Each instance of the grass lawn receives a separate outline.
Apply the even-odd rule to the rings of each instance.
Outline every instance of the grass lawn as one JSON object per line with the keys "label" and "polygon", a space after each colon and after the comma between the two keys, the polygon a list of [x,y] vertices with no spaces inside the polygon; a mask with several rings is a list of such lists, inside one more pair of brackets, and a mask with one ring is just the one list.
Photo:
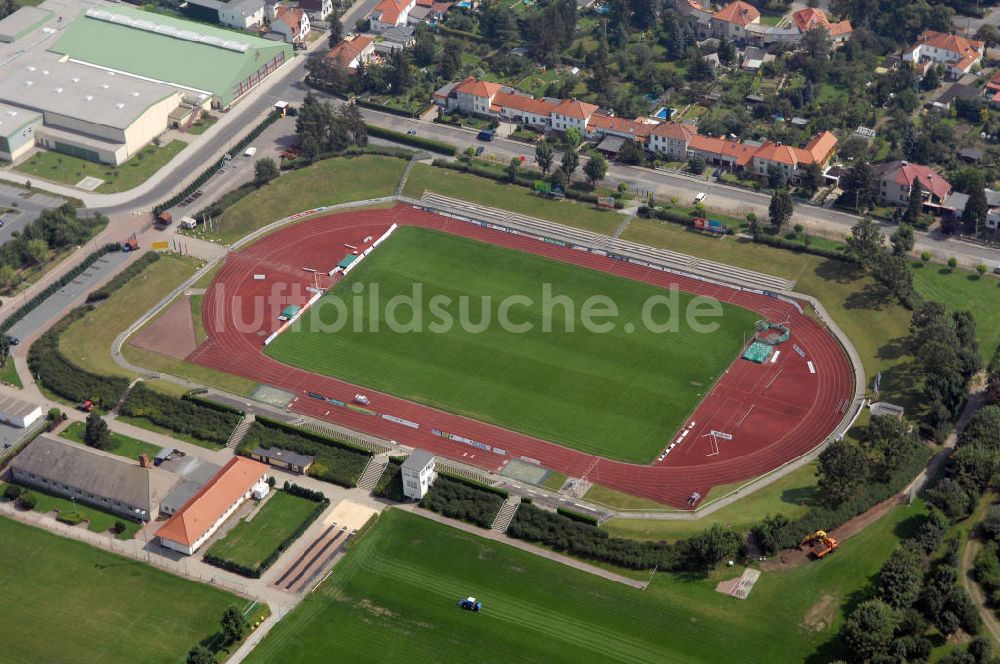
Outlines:
{"label": "grass lawn", "polygon": [[250,522],[242,521],[208,549],[207,554],[252,568],[257,568],[291,535],[301,526],[317,507],[317,503],[282,491],[276,491],[267,501]]}
{"label": "grass lawn", "polygon": [[977,332],[984,360],[988,362],[990,357],[1000,344],[1000,278],[988,274],[980,277],[974,272],[963,270],[951,270],[942,266],[931,264],[915,263],[921,266],[914,269],[914,282],[918,291],[926,298],[945,302],[953,309],[969,309],[973,314],[976,322]]}
{"label": "grass lawn", "polygon": [[22,389],[23,385],[17,373],[14,360],[10,357],[5,364],[0,370],[0,382],[6,383]]}
{"label": "grass lawn", "polygon": [[134,376],[131,372],[117,364],[111,356],[111,347],[116,337],[130,325],[197,270],[200,264],[198,259],[168,254],[164,254],[86,315],[68,328],[60,337],[60,349],[73,363],[82,368],[103,375]]}
{"label": "grass lawn", "polygon": [[[818,651],[824,662],[844,656],[828,644],[841,624],[845,605],[855,601],[923,508],[918,504],[897,508],[860,534],[844,542],[839,552],[828,560],[785,571],[764,573],[748,600],[742,601],[714,592],[715,583],[740,571],[724,570],[704,578],[658,574],[646,590],[639,591],[416,516],[391,509],[356,543],[322,586],[276,626],[246,661],[251,662],[323,662],[334,651],[347,662],[407,660],[467,663],[472,652],[476,662],[745,662],[802,662]],[[485,605],[480,615],[457,608],[457,599],[474,594]]]}
{"label": "grass lawn", "polygon": [[666,505],[643,497],[635,496],[606,487],[594,484],[583,497],[587,500],[617,509],[651,510],[662,511],[674,511],[674,509]]}
{"label": "grass lawn", "polygon": [[550,471],[546,476],[539,486],[552,491],[558,491],[564,484],[567,478],[566,474],[554,471]]}
{"label": "grass lawn", "polygon": [[141,662],[151,664],[176,664],[183,661],[191,646],[214,636],[222,613],[230,606],[244,607],[246,601],[228,593],[175,576],[147,565],[4,518],[0,518],[0,539],[4,542],[5,562],[0,571],[5,600],[0,608],[0,624],[4,625],[3,660],[11,662],[59,662],[63,664],[93,664],[113,662]]}
{"label": "grass lawn", "polygon": [[496,207],[607,235],[612,234],[625,218],[615,211],[600,209],[571,200],[556,201],[542,197],[522,186],[503,184],[479,176],[417,163],[408,176],[404,194],[419,199],[426,190],[442,195],[459,198],[483,205]]}
{"label": "grass lawn", "polygon": [[187,129],[186,133],[193,135],[201,135],[219,120],[216,116],[209,114],[203,114],[198,120]]}
{"label": "grass lawn", "polygon": [[75,185],[89,175],[105,181],[95,190],[99,193],[115,193],[129,190],[143,183],[172,160],[188,144],[178,140],[174,140],[169,143],[159,147],[149,144],[121,165],[115,166],[99,163],[53,151],[39,151],[15,169],[25,174],[36,176],[52,181],[71,185]]}
{"label": "grass lawn", "polygon": [[796,280],[796,290],[816,297],[853,342],[862,359],[867,377],[881,370],[883,396],[888,400],[908,406],[915,406],[920,401],[910,359],[906,353],[906,339],[909,333],[910,313],[857,267],[846,262],[774,248],[732,238],[719,241],[686,230],[675,224],[635,219],[623,235],[624,239],[712,259],[724,263]]}
{"label": "grass lawn", "polygon": [[[608,457],[642,463],[653,458],[739,351],[746,331],[752,328],[756,314],[725,304],[717,332],[702,335],[686,325],[666,338],[638,323],[645,301],[666,291],[649,285],[533,255],[427,229],[404,227],[302,318],[303,323],[279,337],[265,352],[282,362],[330,375]],[[347,324],[336,334],[309,331],[332,324],[338,311],[322,303],[334,297],[353,297],[352,284],[378,284],[380,305],[376,314],[380,319],[390,297],[410,293],[415,282],[423,285],[421,318],[429,324],[422,332],[393,332],[383,319],[378,333],[354,332],[353,312],[343,320]],[[543,322],[546,307],[542,305],[542,283],[552,284],[552,297],[566,295],[576,308],[595,293],[610,297],[620,311],[612,330],[601,333],[586,330],[578,319],[569,330],[560,307],[549,312],[555,323]],[[445,305],[447,315],[478,323],[482,320],[480,296],[489,296],[490,326],[477,333],[457,322],[442,334],[435,324],[444,320],[430,301],[441,295],[456,303],[467,297],[472,304],[464,307]],[[504,331],[498,322],[497,303],[513,295],[533,298],[536,305],[519,305],[511,321],[531,323],[531,330],[521,334]],[[373,312],[365,311],[361,329],[369,330]],[[693,297],[680,292],[680,312]],[[634,334],[625,330],[635,320]]]}
{"label": "grass lawn", "polygon": [[745,532],[767,514],[782,514],[793,519],[806,512],[816,493],[815,476],[815,463],[796,470],[767,486],[709,515],[697,520],[659,520],[614,518],[603,523],[602,527],[614,536],[657,541],[682,539],[704,531],[717,523],[740,532]]}
{"label": "grass lawn", "polygon": [[[152,461],[160,448],[155,445],[112,431],[110,437],[112,445],[107,452],[132,459],[137,460],[142,453],[147,453]],[[79,443],[84,444],[84,432],[86,426],[84,422],[73,422],[60,433],[60,437]]]}
{"label": "grass lawn", "polygon": [[[122,354],[128,361],[148,369],[188,379],[198,384],[218,389],[235,395],[248,396],[256,389],[258,383],[241,377],[225,373],[149,350],[136,347],[126,343],[122,347]],[[160,430],[135,421],[138,425],[156,431]]]}
{"label": "grass lawn", "polygon": [[308,167],[285,173],[277,180],[251,193],[226,210],[219,220],[221,231],[218,235],[205,235],[229,244],[259,228],[298,212],[321,206],[379,197],[393,194],[407,163],[404,159],[379,156],[360,156],[336,158],[322,161]]}
{"label": "grass lawn", "polygon": [[[74,501],[46,493],[36,488],[22,486],[23,490],[29,492],[36,497],[37,501],[34,511],[42,513],[50,513],[54,511],[65,512],[78,512],[88,523],[87,527],[91,532],[102,533],[106,532],[114,526],[117,521],[121,521],[125,526],[123,532],[116,535],[116,539],[125,540],[132,539],[139,529],[139,524],[124,517],[109,513],[84,503]],[[5,485],[0,481],[0,493]],[[0,497],[0,501],[5,501],[5,498]]]}
{"label": "grass lawn", "polygon": [[196,344],[201,345],[207,338],[207,333],[205,329],[202,315],[203,307],[204,295],[191,295],[189,301],[192,313],[193,322]]}

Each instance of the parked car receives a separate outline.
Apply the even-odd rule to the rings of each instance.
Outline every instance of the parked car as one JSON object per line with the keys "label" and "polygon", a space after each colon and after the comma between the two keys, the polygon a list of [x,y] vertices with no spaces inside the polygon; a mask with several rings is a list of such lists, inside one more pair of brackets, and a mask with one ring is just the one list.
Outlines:
{"label": "parked car", "polygon": [[407,130],[406,134],[410,136],[415,136],[417,133],[418,132],[414,129],[411,129]]}
{"label": "parked car", "polygon": [[14,346],[19,345],[20,341],[18,337],[12,335],[8,335],[7,340],[10,345]]}
{"label": "parked car", "polygon": [[698,192],[700,193],[697,193],[694,199],[694,203],[697,204],[703,202],[707,197],[707,193],[703,192]]}
{"label": "parked car", "polygon": [[482,146],[478,146],[475,151],[475,154],[477,157],[483,154],[485,148]]}

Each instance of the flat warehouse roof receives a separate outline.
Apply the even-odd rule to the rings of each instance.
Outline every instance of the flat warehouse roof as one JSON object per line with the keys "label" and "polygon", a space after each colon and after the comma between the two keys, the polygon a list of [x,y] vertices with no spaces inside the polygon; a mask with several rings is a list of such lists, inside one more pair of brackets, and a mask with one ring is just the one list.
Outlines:
{"label": "flat warehouse roof", "polygon": [[33,122],[41,120],[41,115],[37,112],[18,107],[7,105],[0,102],[0,137],[11,137],[27,125]]}
{"label": "flat warehouse roof", "polygon": [[47,22],[52,16],[51,12],[36,7],[26,6],[16,11],[0,21],[0,42],[14,42]]}
{"label": "flat warehouse roof", "polygon": [[0,414],[8,418],[24,418],[41,407],[37,404],[27,402],[11,396],[0,397]]}
{"label": "flat warehouse roof", "polygon": [[281,52],[291,60],[292,50],[290,45],[131,8],[102,6],[90,10],[71,24],[51,50],[84,62],[212,94],[227,105],[234,99],[234,87]]}
{"label": "flat warehouse roof", "polygon": [[67,116],[94,124],[122,129],[128,128],[153,104],[166,98],[177,91],[174,87],[67,61],[60,62],[52,53],[39,56],[26,56],[16,59],[0,73],[0,100],[30,109]]}

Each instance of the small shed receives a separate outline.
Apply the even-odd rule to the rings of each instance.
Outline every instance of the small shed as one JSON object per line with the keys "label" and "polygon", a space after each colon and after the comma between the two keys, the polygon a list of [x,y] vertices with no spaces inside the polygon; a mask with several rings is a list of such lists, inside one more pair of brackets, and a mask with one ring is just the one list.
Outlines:
{"label": "small shed", "polygon": [[297,314],[301,307],[298,305],[289,305],[284,308],[278,318],[281,321],[288,321]]}
{"label": "small shed", "polygon": [[266,448],[258,447],[251,451],[249,455],[252,459],[266,463],[272,466],[289,470],[293,472],[302,473],[306,473],[314,461],[315,457],[276,447]]}
{"label": "small shed", "polygon": [[348,254],[338,263],[338,267],[343,270],[349,266],[357,259],[357,255],[353,254]]}

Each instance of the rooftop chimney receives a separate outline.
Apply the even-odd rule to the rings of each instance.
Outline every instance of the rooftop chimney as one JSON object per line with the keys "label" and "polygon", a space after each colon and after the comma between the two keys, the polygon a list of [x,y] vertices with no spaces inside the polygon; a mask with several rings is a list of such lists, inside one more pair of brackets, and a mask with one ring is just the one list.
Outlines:
{"label": "rooftop chimney", "polygon": [[152,466],[148,453],[141,453],[139,457],[139,463],[140,467],[148,469]]}

